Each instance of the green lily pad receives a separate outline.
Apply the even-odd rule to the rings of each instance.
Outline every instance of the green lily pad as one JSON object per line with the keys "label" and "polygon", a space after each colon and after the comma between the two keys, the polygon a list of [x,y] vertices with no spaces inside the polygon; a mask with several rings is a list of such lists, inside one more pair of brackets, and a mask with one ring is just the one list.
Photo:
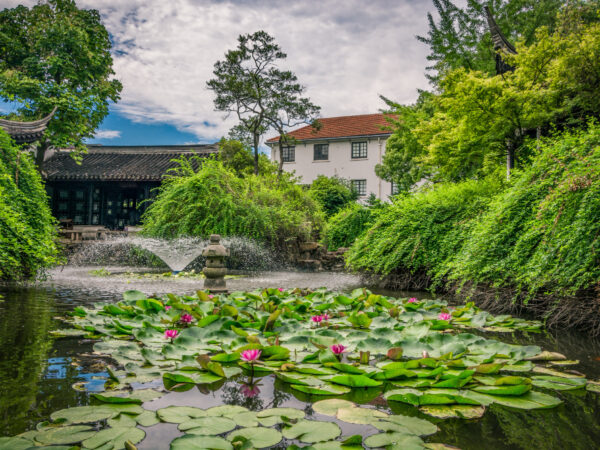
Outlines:
{"label": "green lily pad", "polygon": [[560,391],[567,390],[581,389],[586,386],[587,382],[584,378],[567,378],[552,376],[532,376],[532,384],[537,387],[541,387]]}
{"label": "green lily pad", "polygon": [[190,434],[179,437],[173,440],[170,445],[170,450],[233,450],[233,447],[230,442],[220,437],[199,435],[195,434]]}
{"label": "green lily pad", "polygon": [[600,382],[592,381],[588,381],[587,385],[586,386],[586,390],[590,391],[591,392],[600,393]]}
{"label": "green lily pad", "polygon": [[35,440],[40,443],[45,445],[60,444],[74,444],[85,440],[96,434],[96,432],[92,427],[84,425],[73,425],[59,428],[48,428],[36,435]]}
{"label": "green lily pad", "polygon": [[127,397],[107,396],[101,395],[103,394],[93,393],[91,396],[95,399],[100,401],[104,403],[119,404],[141,404],[144,402],[139,399]]}
{"label": "green lily pad", "polygon": [[352,390],[347,387],[324,383],[324,384],[317,386],[313,386],[297,385],[295,384],[291,385],[291,388],[308,394],[317,395],[340,395],[348,393]]}
{"label": "green lily pad", "polygon": [[50,418],[54,421],[63,419],[68,423],[74,424],[95,422],[117,416],[119,413],[134,414],[140,414],[145,411],[139,406],[126,404],[122,405],[115,405],[105,404],[107,405],[93,406],[83,406],[70,408],[57,411],[51,414]]}
{"label": "green lily pad", "polygon": [[357,407],[352,407],[342,408],[338,409],[336,416],[339,420],[350,423],[359,424],[370,424],[380,418],[384,418],[388,416],[386,413],[373,409]]}
{"label": "green lily pad", "polygon": [[133,416],[125,414],[121,414],[114,418],[110,418],[107,422],[109,426],[113,428],[120,427],[134,427],[137,425],[136,416]]}
{"label": "green lily pad", "polygon": [[156,413],[159,419],[164,422],[177,423],[182,423],[189,420],[193,418],[198,418],[206,416],[205,410],[199,408],[184,406],[170,406],[157,410]]}
{"label": "green lily pad", "polygon": [[206,416],[217,416],[230,417],[237,414],[248,412],[248,409],[242,406],[236,405],[222,405],[220,406],[216,406],[205,410]]}
{"label": "green lily pad", "polygon": [[119,427],[117,428],[109,428],[101,430],[91,437],[83,441],[82,444],[84,448],[95,449],[105,445],[109,444],[114,448],[125,448],[125,442],[129,441],[130,443],[135,444],[143,440],[145,436],[145,432],[139,428],[133,427]]}
{"label": "green lily pad", "polygon": [[496,403],[501,405],[525,410],[540,409],[546,409],[555,407],[563,403],[561,400],[555,397],[539,392],[531,391],[522,396],[508,396],[490,395],[472,391],[466,391],[462,394],[468,398],[479,402],[483,405],[487,405],[492,403]]}
{"label": "green lily pad", "polygon": [[155,411],[146,410],[141,414],[135,416],[135,419],[138,424],[144,427],[150,427],[160,422],[160,421]]}
{"label": "green lily pad", "polygon": [[305,420],[300,420],[292,426],[283,429],[283,436],[289,439],[297,439],[306,443],[313,443],[325,441],[333,439],[341,435],[341,430],[338,425],[332,422],[324,422]]}
{"label": "green lily pad", "polygon": [[292,408],[270,408],[256,413],[256,416],[261,425],[268,427],[283,422],[283,418],[292,419],[290,420],[300,419],[304,418],[305,414],[304,411],[298,409]]}
{"label": "green lily pad", "polygon": [[492,395],[515,396],[520,396],[526,393],[531,390],[531,384],[521,384],[519,385],[511,385],[489,386],[485,385],[472,388],[473,391]]}
{"label": "green lily pad", "polygon": [[383,433],[372,435],[366,438],[364,442],[365,446],[377,448],[380,447],[404,449],[404,450],[421,449],[425,448],[425,443],[417,435],[393,432],[391,433]]}
{"label": "green lily pad", "polygon": [[0,450],[23,450],[30,449],[34,444],[29,440],[18,437],[0,437]]}
{"label": "green lily pad", "polygon": [[232,430],[236,428],[236,424],[233,420],[223,417],[211,416],[207,416],[186,421],[179,424],[178,429],[189,434],[214,435],[218,435]]}
{"label": "green lily pad", "polygon": [[403,433],[408,433],[423,436],[434,434],[438,431],[438,427],[434,424],[426,420],[415,417],[400,415],[391,415],[369,423],[376,428],[383,431],[391,431]]}
{"label": "green lily pad", "polygon": [[236,438],[241,437],[249,441],[252,446],[256,448],[266,448],[271,447],[279,443],[283,437],[280,432],[272,428],[256,427],[252,427],[248,428],[244,428],[231,432],[226,438],[235,445]]}
{"label": "green lily pad", "polygon": [[342,375],[337,375],[330,378],[330,381],[333,383],[351,387],[377,387],[382,385],[382,381],[374,380],[364,375],[354,375],[344,374]]}
{"label": "green lily pad", "polygon": [[238,426],[247,428],[251,427],[255,427],[259,425],[255,412],[251,411],[247,411],[229,416]]}
{"label": "green lily pad", "polygon": [[341,399],[327,399],[316,402],[312,405],[314,411],[318,413],[331,416],[335,416],[338,410],[342,408],[348,408],[353,407],[356,405],[349,401]]}
{"label": "green lily pad", "polygon": [[485,412],[485,406],[465,405],[453,404],[455,405],[430,405],[422,406],[418,409],[425,414],[442,419],[454,418],[473,419],[482,417]]}

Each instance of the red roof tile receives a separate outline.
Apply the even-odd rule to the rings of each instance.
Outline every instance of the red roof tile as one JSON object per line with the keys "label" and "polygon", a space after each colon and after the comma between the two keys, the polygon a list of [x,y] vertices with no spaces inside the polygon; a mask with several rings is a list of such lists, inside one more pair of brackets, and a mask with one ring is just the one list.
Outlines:
{"label": "red roof tile", "polygon": [[[364,115],[345,116],[329,118],[320,118],[319,120],[322,125],[320,129],[316,130],[309,125],[290,132],[289,135],[300,141],[306,140],[336,138],[373,135],[380,135],[385,136],[391,134],[391,131],[382,128],[389,125],[384,114],[368,114]],[[271,143],[278,142],[279,136],[267,139],[267,143]]]}

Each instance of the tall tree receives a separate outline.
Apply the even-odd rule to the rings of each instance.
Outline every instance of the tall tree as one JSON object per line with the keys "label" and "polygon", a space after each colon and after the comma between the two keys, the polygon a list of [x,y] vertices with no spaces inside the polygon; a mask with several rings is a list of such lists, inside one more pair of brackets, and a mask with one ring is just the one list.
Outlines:
{"label": "tall tree", "polygon": [[84,139],[93,137],[94,132],[108,113],[109,101],[118,101],[122,85],[118,80],[114,79],[113,62],[110,52],[111,46],[109,35],[102,22],[98,11],[79,9],[73,0],[42,0],[30,9],[24,6],[0,11],[0,99],[18,104],[17,115],[28,120],[47,114],[56,106],[57,110],[43,137],[36,145],[36,163],[41,169],[45,153],[51,147],[63,148],[74,147],[76,155],[85,150]]}
{"label": "tall tree", "polygon": [[260,138],[270,127],[281,133],[287,127],[312,122],[320,108],[311,103],[309,99],[302,97],[304,89],[297,81],[297,77],[290,71],[279,70],[278,63],[287,57],[271,35],[263,31],[258,31],[252,34],[240,35],[238,39],[238,47],[227,52],[224,60],[215,63],[213,73],[215,77],[207,82],[207,87],[215,93],[214,103],[216,110],[236,115],[242,128],[251,134],[254,153],[254,169],[257,175],[259,171],[259,150]]}
{"label": "tall tree", "polygon": [[[426,36],[417,36],[417,39],[430,47],[430,54],[427,58],[432,64],[428,69],[428,77],[435,86],[443,75],[451,70],[461,68],[481,71],[488,74],[493,74],[495,70],[494,61],[494,50],[487,24],[484,9],[486,5],[490,7],[498,24],[507,38],[513,41],[520,40],[527,45],[534,41],[536,29],[545,25],[552,31],[556,24],[557,12],[568,2],[564,0],[467,0],[466,6],[462,8],[458,6],[451,0],[432,0],[438,16],[437,21],[432,14],[428,14],[429,29]],[[585,3],[598,3],[597,0],[583,1]]]}

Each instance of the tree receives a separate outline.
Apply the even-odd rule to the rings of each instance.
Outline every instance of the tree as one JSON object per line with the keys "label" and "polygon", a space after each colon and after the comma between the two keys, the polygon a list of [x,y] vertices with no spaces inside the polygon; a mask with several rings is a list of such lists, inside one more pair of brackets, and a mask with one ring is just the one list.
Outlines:
{"label": "tree", "polygon": [[355,189],[353,189],[349,181],[338,177],[328,177],[320,174],[312,183],[309,190],[310,196],[321,205],[326,216],[330,217],[349,204],[356,201],[359,196]]}
{"label": "tree", "polygon": [[0,11],[0,99],[20,105],[16,113],[28,121],[47,114],[56,106],[57,110],[43,137],[36,145],[36,165],[41,169],[46,150],[52,147],[62,148],[73,147],[76,155],[85,150],[84,139],[93,137],[94,132],[108,113],[109,101],[118,101],[122,85],[113,75],[110,39],[97,10],[79,10],[73,0],[45,0],[30,9],[23,6]]}
{"label": "tree", "polygon": [[283,135],[286,127],[312,122],[320,109],[306,98],[300,97],[305,89],[297,82],[297,78],[291,71],[283,71],[278,68],[278,62],[288,57],[275,42],[273,37],[263,31],[258,31],[252,34],[240,35],[238,39],[238,48],[227,52],[224,60],[215,63],[213,73],[215,77],[207,82],[207,87],[215,93],[214,103],[216,110],[236,115],[242,128],[251,134],[254,153],[254,170],[257,175],[259,171],[259,150],[260,138],[269,128],[273,128]]}
{"label": "tree", "polygon": [[[427,76],[436,86],[443,75],[451,70],[461,68],[481,71],[491,75],[495,72],[494,57],[494,50],[485,16],[484,5],[490,7],[498,24],[507,38],[512,41],[521,40],[527,45],[534,41],[536,29],[546,25],[550,30],[554,29],[558,12],[565,4],[565,0],[468,0],[465,8],[459,8],[452,0],[432,0],[440,19],[436,21],[431,13],[428,14],[429,29],[426,36],[417,36],[417,39],[430,47],[430,54],[427,59],[433,63],[427,69],[431,72]],[[586,3],[598,3],[597,0],[592,0]]]}

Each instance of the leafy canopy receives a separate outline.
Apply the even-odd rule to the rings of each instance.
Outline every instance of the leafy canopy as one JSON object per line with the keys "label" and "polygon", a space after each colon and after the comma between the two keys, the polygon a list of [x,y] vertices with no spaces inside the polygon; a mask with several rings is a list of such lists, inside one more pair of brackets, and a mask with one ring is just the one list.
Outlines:
{"label": "leafy canopy", "polygon": [[50,147],[73,147],[80,151],[84,150],[83,139],[93,137],[94,132],[108,113],[109,102],[118,100],[122,85],[113,75],[110,38],[97,10],[78,9],[74,0],[48,0],[29,8],[22,6],[0,11],[0,99],[17,103],[19,116],[29,120],[49,113],[55,105],[58,109],[38,147],[37,163],[41,166],[45,150]]}

